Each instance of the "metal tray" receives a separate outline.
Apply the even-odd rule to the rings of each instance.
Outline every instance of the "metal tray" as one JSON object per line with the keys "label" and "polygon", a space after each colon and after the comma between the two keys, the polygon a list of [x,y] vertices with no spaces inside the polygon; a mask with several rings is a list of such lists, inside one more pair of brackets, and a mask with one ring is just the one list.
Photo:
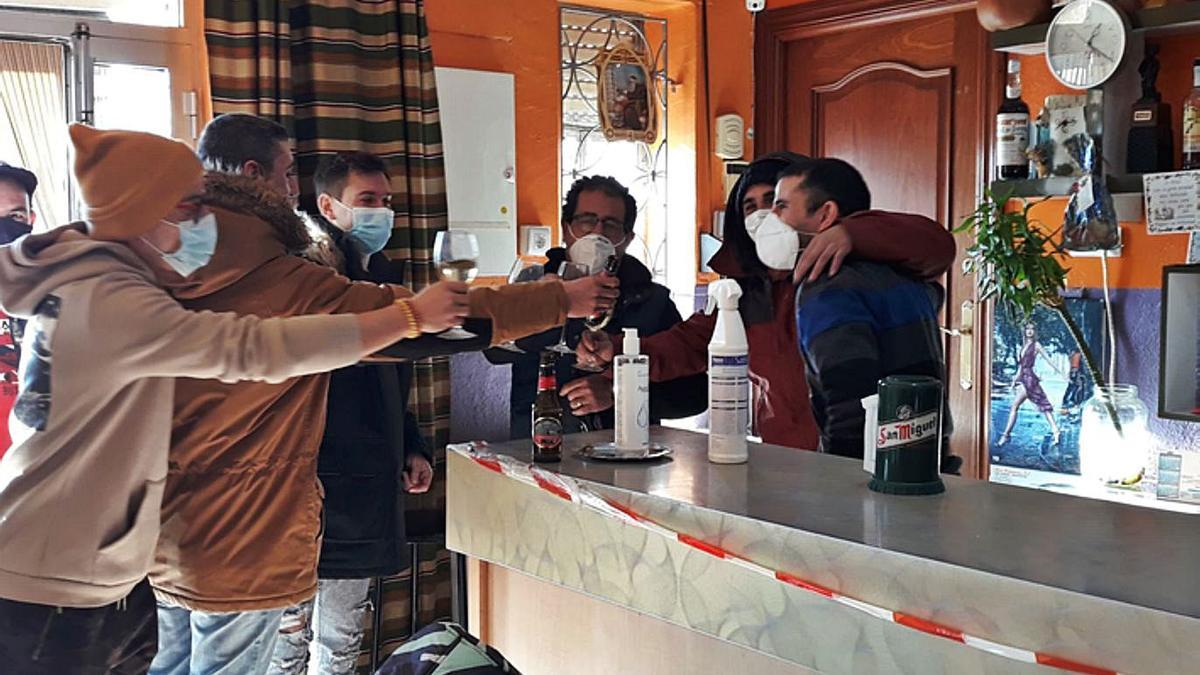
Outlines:
{"label": "metal tray", "polygon": [[595,445],[587,445],[580,449],[577,454],[581,457],[588,460],[626,462],[651,461],[669,457],[673,451],[668,447],[659,443],[651,442],[648,449],[644,451],[639,450],[635,451],[618,449],[613,443],[607,443]]}

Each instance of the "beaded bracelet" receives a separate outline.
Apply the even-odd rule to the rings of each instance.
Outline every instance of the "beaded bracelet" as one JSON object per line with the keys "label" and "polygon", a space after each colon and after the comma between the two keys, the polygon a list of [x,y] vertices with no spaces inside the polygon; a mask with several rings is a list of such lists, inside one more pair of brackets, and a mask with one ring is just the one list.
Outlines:
{"label": "beaded bracelet", "polygon": [[413,339],[420,336],[422,332],[420,327],[419,318],[414,306],[410,300],[406,298],[397,300],[393,303],[399,307],[408,324],[408,331],[405,336],[405,339]]}

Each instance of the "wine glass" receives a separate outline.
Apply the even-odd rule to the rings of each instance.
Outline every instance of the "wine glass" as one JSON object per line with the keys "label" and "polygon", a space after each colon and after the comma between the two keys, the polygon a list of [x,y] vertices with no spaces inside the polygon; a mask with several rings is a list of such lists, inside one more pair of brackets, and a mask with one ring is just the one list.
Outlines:
{"label": "wine glass", "polygon": [[[588,332],[600,332],[609,324],[615,311],[615,307],[605,312],[585,318],[584,325]],[[606,262],[604,272],[612,276],[617,276],[620,264],[620,258],[614,255]],[[576,361],[572,368],[580,371],[592,373],[604,372],[607,368],[583,363]]]}
{"label": "wine glass", "polygon": [[[545,272],[543,264],[518,257],[513,264],[508,277],[508,283],[513,284],[537,281],[543,278]],[[515,341],[508,341],[495,346],[498,348],[518,354],[528,353],[516,345]]]}
{"label": "wine glass", "polygon": [[[470,283],[475,279],[478,271],[477,265],[479,256],[478,241],[474,233],[456,230],[438,231],[434,242],[433,259],[442,280]],[[455,340],[470,339],[478,336],[459,327],[455,327],[438,334],[441,338]]]}
{"label": "wine glass", "polygon": [[[567,262],[563,262],[559,270],[559,275],[562,281],[570,281],[587,277],[590,273],[590,267],[581,263]],[[565,321],[560,336],[559,343],[548,348],[551,351],[565,355],[574,355],[574,350],[567,346],[567,334],[569,321]]]}

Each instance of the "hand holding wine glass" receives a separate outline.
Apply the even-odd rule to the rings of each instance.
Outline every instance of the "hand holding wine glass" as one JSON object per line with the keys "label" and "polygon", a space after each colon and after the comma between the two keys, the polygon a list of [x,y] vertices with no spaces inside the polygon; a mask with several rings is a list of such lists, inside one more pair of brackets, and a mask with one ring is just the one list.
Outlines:
{"label": "hand holding wine glass", "polygon": [[433,284],[414,296],[411,301],[413,309],[418,319],[420,332],[435,333],[460,325],[469,312],[469,303],[467,295],[468,287],[466,283],[445,281]]}
{"label": "hand holding wine glass", "polygon": [[[620,294],[618,279],[603,273],[602,274],[580,278],[564,276],[564,287],[569,299],[568,316],[572,318],[584,318],[611,310]],[[566,263],[566,265],[575,265],[575,263]],[[585,271],[587,266],[581,266]]]}
{"label": "hand holding wine glass", "polygon": [[[478,270],[479,248],[477,239],[474,233],[457,230],[448,230],[437,233],[434,244],[434,262],[442,279],[467,284],[474,280]],[[438,335],[445,339],[469,339],[477,336],[456,326]]]}

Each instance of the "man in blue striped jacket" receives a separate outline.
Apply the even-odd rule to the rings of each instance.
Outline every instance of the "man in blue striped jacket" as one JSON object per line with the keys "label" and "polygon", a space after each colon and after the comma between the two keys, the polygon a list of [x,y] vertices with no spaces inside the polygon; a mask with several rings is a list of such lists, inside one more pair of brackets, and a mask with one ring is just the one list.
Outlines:
{"label": "man in blue striped jacket", "polygon": [[[864,412],[860,400],[876,392],[879,379],[892,374],[927,375],[944,381],[944,359],[937,312],[944,301],[944,291],[936,281],[912,278],[889,266],[863,260],[848,259],[836,275],[804,282],[796,294],[797,339],[806,364],[814,415],[821,432],[821,451],[848,457],[862,458]],[[861,173],[845,161],[824,157],[793,165],[781,174],[776,188],[775,215],[795,232],[801,241],[855,214],[865,214],[870,208],[871,195]],[[943,471],[956,471],[961,458],[944,456]],[[875,211],[874,217],[907,217]]]}

